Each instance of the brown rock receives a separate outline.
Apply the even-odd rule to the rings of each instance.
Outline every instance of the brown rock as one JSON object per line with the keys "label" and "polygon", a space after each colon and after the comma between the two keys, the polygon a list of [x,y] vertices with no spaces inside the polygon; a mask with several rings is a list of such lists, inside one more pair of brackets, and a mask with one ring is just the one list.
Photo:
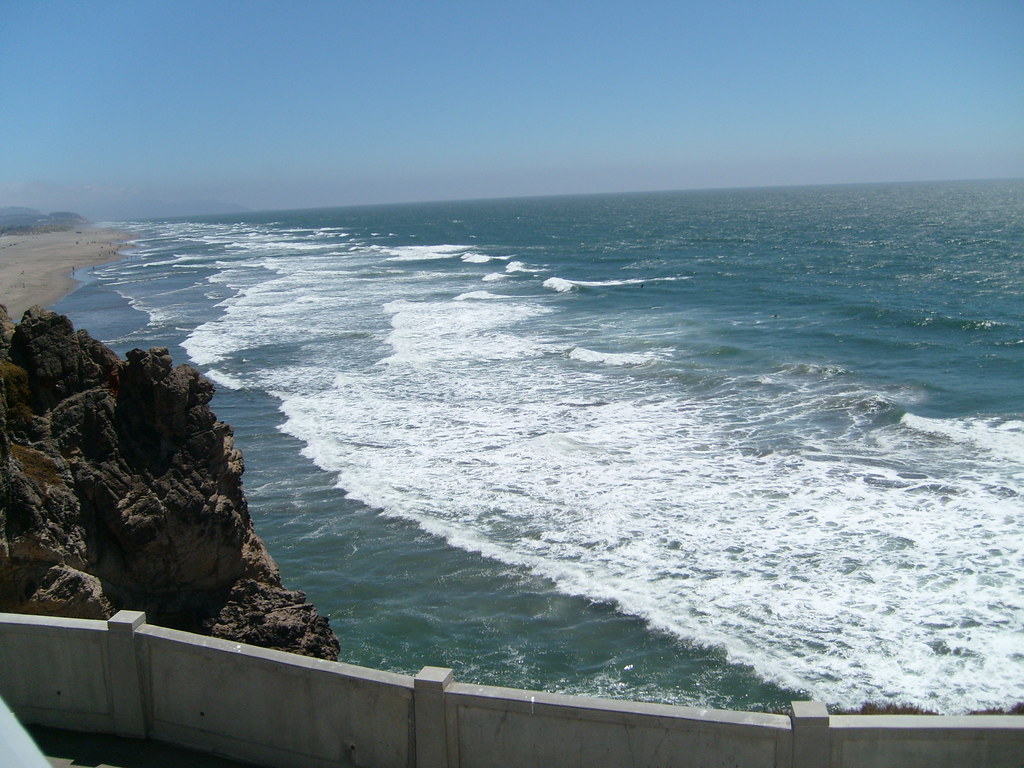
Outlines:
{"label": "brown rock", "polygon": [[92,387],[105,385],[120,367],[120,360],[114,352],[90,337],[88,333],[82,331],[76,334],[68,318],[35,306],[29,309],[16,327],[11,340],[10,360],[28,372],[33,409],[40,414],[53,407],[66,397]]}
{"label": "brown rock", "polygon": [[[325,631],[329,632],[326,619],[317,615],[314,607],[305,601],[305,593],[298,591],[290,591],[250,579],[242,579],[235,585],[228,600],[216,618],[208,623],[209,633],[215,637],[231,639],[262,647],[290,650],[312,656],[318,656],[324,643],[323,636]],[[333,658],[337,657],[339,648],[336,640],[333,647]]]}
{"label": "brown rock", "polygon": [[8,407],[7,388],[0,393],[0,609],[95,618],[126,608],[146,611],[151,622],[325,658],[337,658],[338,644],[327,623],[301,593],[283,589],[277,567],[253,528],[241,482],[244,466],[229,426],[217,420],[209,406],[214,386],[190,365],[174,366],[166,348],[131,351],[126,362],[82,330],[76,333],[68,319],[35,306],[10,333],[6,313],[0,310],[0,367],[11,387],[27,375],[29,410],[16,418]]}

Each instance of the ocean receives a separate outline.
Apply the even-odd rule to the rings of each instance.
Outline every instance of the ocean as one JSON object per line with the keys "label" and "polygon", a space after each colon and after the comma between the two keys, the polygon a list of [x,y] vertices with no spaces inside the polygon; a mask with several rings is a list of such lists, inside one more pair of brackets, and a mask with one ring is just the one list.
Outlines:
{"label": "ocean", "polygon": [[82,287],[54,307],[122,353],[134,347],[169,346],[177,362],[192,362],[218,385],[212,408],[233,427],[247,464],[245,484],[255,522],[291,587],[305,590],[340,635],[343,661],[411,674],[424,665],[451,666],[459,681],[706,707],[771,710],[805,697],[849,707],[867,701],[908,703],[952,714],[1024,699],[1024,180],[578,196],[289,211],[116,224],[138,238],[127,260],[92,270]]}

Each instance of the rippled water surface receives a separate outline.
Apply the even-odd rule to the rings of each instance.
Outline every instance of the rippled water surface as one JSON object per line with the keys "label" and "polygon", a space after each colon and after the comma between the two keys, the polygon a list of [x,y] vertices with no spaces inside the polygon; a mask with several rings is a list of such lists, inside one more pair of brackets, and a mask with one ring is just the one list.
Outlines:
{"label": "rippled water surface", "polygon": [[214,409],[233,425],[247,458],[247,487],[257,524],[290,581],[330,614],[348,661],[409,672],[429,663],[454,666],[459,679],[562,691],[726,707],[774,707],[804,695],[840,704],[896,699],[950,712],[1024,700],[1024,300],[1024,183],[994,182],[581,197],[303,211],[124,225],[140,238],[130,260],[103,269],[59,308],[119,348],[167,344],[220,385]]}

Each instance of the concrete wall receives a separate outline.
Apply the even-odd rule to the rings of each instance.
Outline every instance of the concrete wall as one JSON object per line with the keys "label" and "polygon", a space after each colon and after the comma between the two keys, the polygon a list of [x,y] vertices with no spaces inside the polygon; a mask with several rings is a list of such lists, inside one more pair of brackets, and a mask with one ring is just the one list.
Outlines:
{"label": "concrete wall", "polygon": [[309,658],[147,625],[138,631],[148,737],[178,744],[193,746],[261,764],[277,766],[320,766],[359,765],[404,768],[412,763],[410,751],[413,716],[413,678]]}
{"label": "concrete wall", "polygon": [[107,646],[108,633],[106,622],[0,614],[0,693],[17,716],[25,722],[56,726],[77,730],[116,733],[110,686],[111,682]]}
{"label": "concrete wall", "polygon": [[789,765],[792,750],[790,720],[788,716],[705,710],[664,705],[591,699],[476,685],[454,684],[448,687],[447,706],[450,764],[468,768],[484,768],[496,765],[496,755],[504,764],[525,768],[613,766],[675,766],[679,768],[711,766],[746,766],[750,768],[771,768]]}
{"label": "concrete wall", "polygon": [[1024,717],[830,716],[820,702],[794,702],[791,717],[613,701],[456,683],[449,669],[425,667],[415,678],[248,646],[145,624],[143,613],[123,611],[107,622],[0,614],[0,694],[23,722],[160,740],[268,766],[363,766],[435,768],[519,767],[722,766],[780,768],[902,768],[956,766],[1024,767]]}
{"label": "concrete wall", "polygon": [[837,768],[859,768],[863,766],[892,766],[896,768],[931,768],[936,765],[951,766],[1009,766],[1024,768],[1024,715],[943,717],[903,715],[860,715],[856,716],[832,716],[830,726],[830,766]]}

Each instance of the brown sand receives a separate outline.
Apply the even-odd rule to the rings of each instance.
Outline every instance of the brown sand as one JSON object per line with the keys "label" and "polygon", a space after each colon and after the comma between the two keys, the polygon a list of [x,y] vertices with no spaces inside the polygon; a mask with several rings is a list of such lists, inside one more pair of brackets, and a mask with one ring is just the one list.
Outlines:
{"label": "brown sand", "polygon": [[24,235],[14,234],[0,235],[0,304],[5,304],[11,317],[17,322],[27,308],[36,304],[47,308],[75,288],[77,284],[72,273],[120,259],[119,251],[129,243],[131,235],[117,230],[93,228],[85,226],[75,230]]}

